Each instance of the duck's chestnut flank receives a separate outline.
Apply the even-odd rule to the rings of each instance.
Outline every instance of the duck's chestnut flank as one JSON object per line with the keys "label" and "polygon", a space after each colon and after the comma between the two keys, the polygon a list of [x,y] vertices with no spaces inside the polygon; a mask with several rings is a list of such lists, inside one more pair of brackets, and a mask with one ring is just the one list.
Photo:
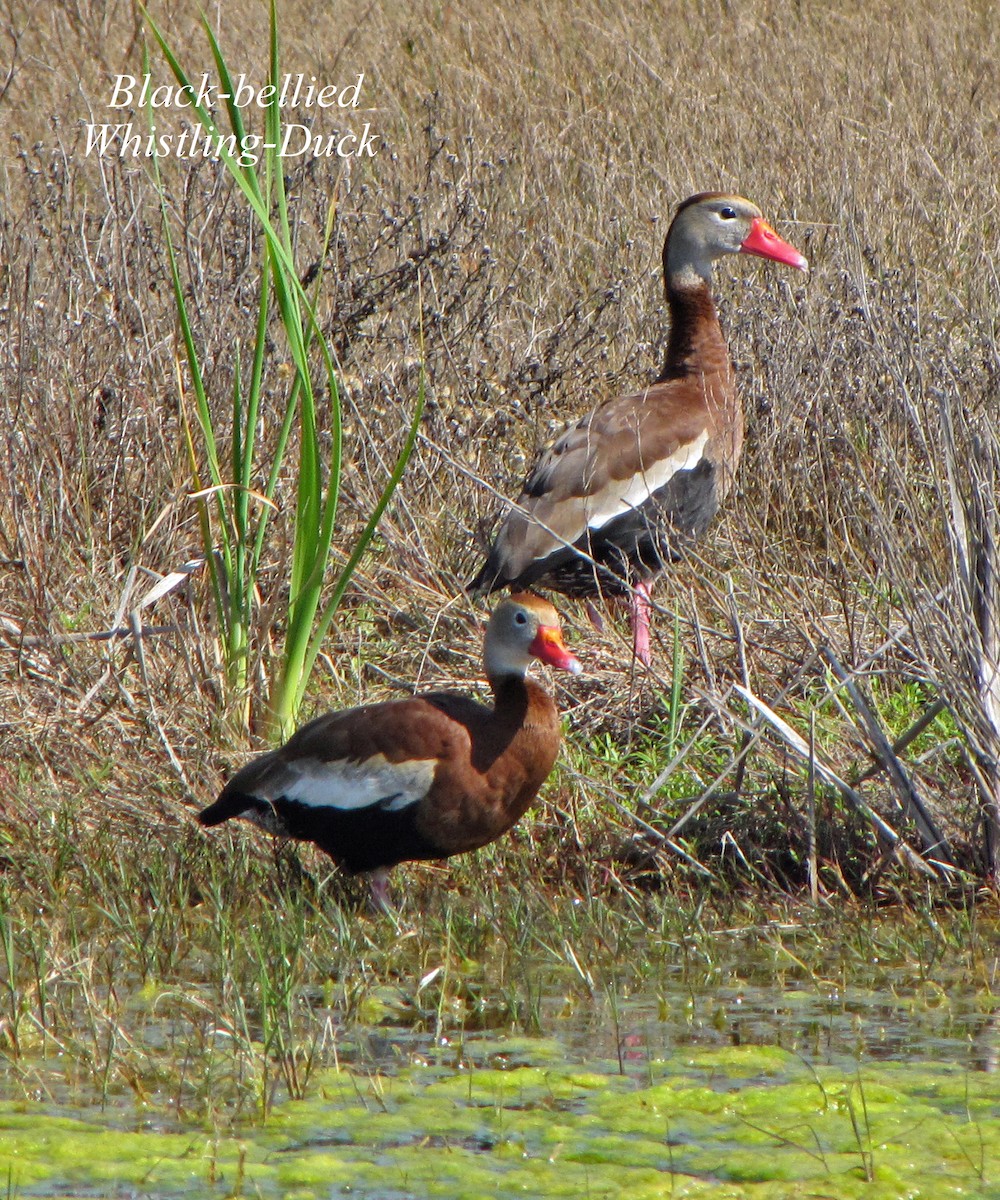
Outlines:
{"label": "duck's chestnut flank", "polygon": [[485,564],[469,586],[474,592],[542,585],[570,595],[627,593],[631,596],[634,649],[640,661],[649,662],[649,598],[653,579],[691,540],[701,536],[731,487],[742,447],[744,424],[730,360],[711,292],[712,264],[726,254],[747,253],[806,270],[806,260],[764,221],[759,209],[741,196],[701,192],[681,203],[667,232],[663,250],[664,283],[671,321],[666,361],[656,382],[642,391],[606,400],[564,431],[538,459],[517,502],[502,525]]}
{"label": "duck's chestnut flank", "polygon": [[402,861],[444,858],[485,845],[504,834],[526,811],[554,765],[561,739],[559,715],[551,696],[525,674],[533,657],[574,674],[582,668],[564,644],[556,611],[544,599],[526,593],[508,598],[493,611],[484,638],[484,666],[495,697],[492,708],[461,694],[432,693],[325,714],[302,727],[280,748],[255,758],[232,777],[216,801],[197,816],[203,826],[214,826],[234,817],[242,817],[273,833],[311,841],[349,871],[379,871],[376,889],[384,889],[382,871]]}

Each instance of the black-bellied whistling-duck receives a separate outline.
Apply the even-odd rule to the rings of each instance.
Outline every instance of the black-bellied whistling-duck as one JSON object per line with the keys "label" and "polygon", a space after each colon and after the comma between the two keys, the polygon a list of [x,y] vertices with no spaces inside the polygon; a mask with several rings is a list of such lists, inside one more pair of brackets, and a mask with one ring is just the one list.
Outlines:
{"label": "black-bellied whistling-duck", "polygon": [[270,832],[313,842],[351,872],[373,871],[372,896],[386,902],[386,869],[402,861],[439,859],[484,846],[508,831],[525,812],[553,767],[561,741],[560,718],[552,698],[525,674],[532,658],[576,674],[582,667],[564,646],[558,616],[549,602],[528,593],[507,598],[493,612],[485,633],[484,666],[495,700],[491,708],[461,694],[432,693],[325,714],[304,725],[282,747],[253,759],[231,779],[215,802],[197,816],[203,826],[215,826],[232,817],[243,817]]}
{"label": "black-bellied whistling-duck", "polygon": [[649,663],[649,603],[653,579],[688,540],[700,537],[731,487],[742,446],[744,422],[732,368],[711,292],[713,262],[727,254],[748,253],[806,270],[806,259],[777,235],[750,201],[735,195],[702,192],[681,203],[668,230],[663,251],[664,284],[671,322],[666,361],[658,380],[640,392],[608,399],[567,430],[539,457],[470,590],[489,592],[505,586],[520,589],[538,583],[571,596],[630,594],[634,651],[640,662]]}

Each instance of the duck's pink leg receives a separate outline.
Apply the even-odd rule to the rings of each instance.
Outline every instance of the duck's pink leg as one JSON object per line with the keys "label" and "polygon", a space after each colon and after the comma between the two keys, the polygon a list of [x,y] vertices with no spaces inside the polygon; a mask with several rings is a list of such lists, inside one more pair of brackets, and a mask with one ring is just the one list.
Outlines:
{"label": "duck's pink leg", "polygon": [[375,912],[391,912],[393,907],[391,901],[390,895],[388,870],[384,868],[378,868],[371,872],[369,879],[370,899],[371,908]]}
{"label": "duck's pink leg", "polygon": [[648,666],[650,662],[650,610],[651,584],[645,581],[641,581],[634,586],[631,598],[631,619],[633,638],[634,655],[643,665]]}
{"label": "duck's pink leg", "polygon": [[588,598],[585,602],[585,607],[589,618],[594,629],[599,633],[603,633],[605,627],[603,618],[594,602]]}

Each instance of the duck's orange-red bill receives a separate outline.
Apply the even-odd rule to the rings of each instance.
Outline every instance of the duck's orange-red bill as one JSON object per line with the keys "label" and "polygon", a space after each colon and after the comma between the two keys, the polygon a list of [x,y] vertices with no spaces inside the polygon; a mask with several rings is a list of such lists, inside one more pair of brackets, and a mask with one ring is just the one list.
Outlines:
{"label": "duck's orange-red bill", "polygon": [[795,248],[781,238],[763,219],[758,217],[752,221],[750,232],[741,247],[741,252],[762,257],[786,264],[802,271],[808,271],[808,261]]}
{"label": "duck's orange-red bill", "polygon": [[582,672],[582,665],[567,649],[562,639],[561,631],[555,626],[539,626],[535,637],[529,649],[530,653],[541,661],[574,674]]}

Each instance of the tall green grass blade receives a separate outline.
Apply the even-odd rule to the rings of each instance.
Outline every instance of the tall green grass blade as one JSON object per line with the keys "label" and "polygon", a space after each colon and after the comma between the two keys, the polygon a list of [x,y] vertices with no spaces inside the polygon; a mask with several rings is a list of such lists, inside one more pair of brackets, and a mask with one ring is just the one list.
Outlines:
{"label": "tall green grass blade", "polygon": [[358,564],[369,546],[381,519],[400,482],[417,441],[425,403],[425,379],[421,369],[417,403],[404,445],[387,482],[333,589],[329,600],[313,631],[291,711],[296,712],[304,696],[305,687],[339,604]]}

